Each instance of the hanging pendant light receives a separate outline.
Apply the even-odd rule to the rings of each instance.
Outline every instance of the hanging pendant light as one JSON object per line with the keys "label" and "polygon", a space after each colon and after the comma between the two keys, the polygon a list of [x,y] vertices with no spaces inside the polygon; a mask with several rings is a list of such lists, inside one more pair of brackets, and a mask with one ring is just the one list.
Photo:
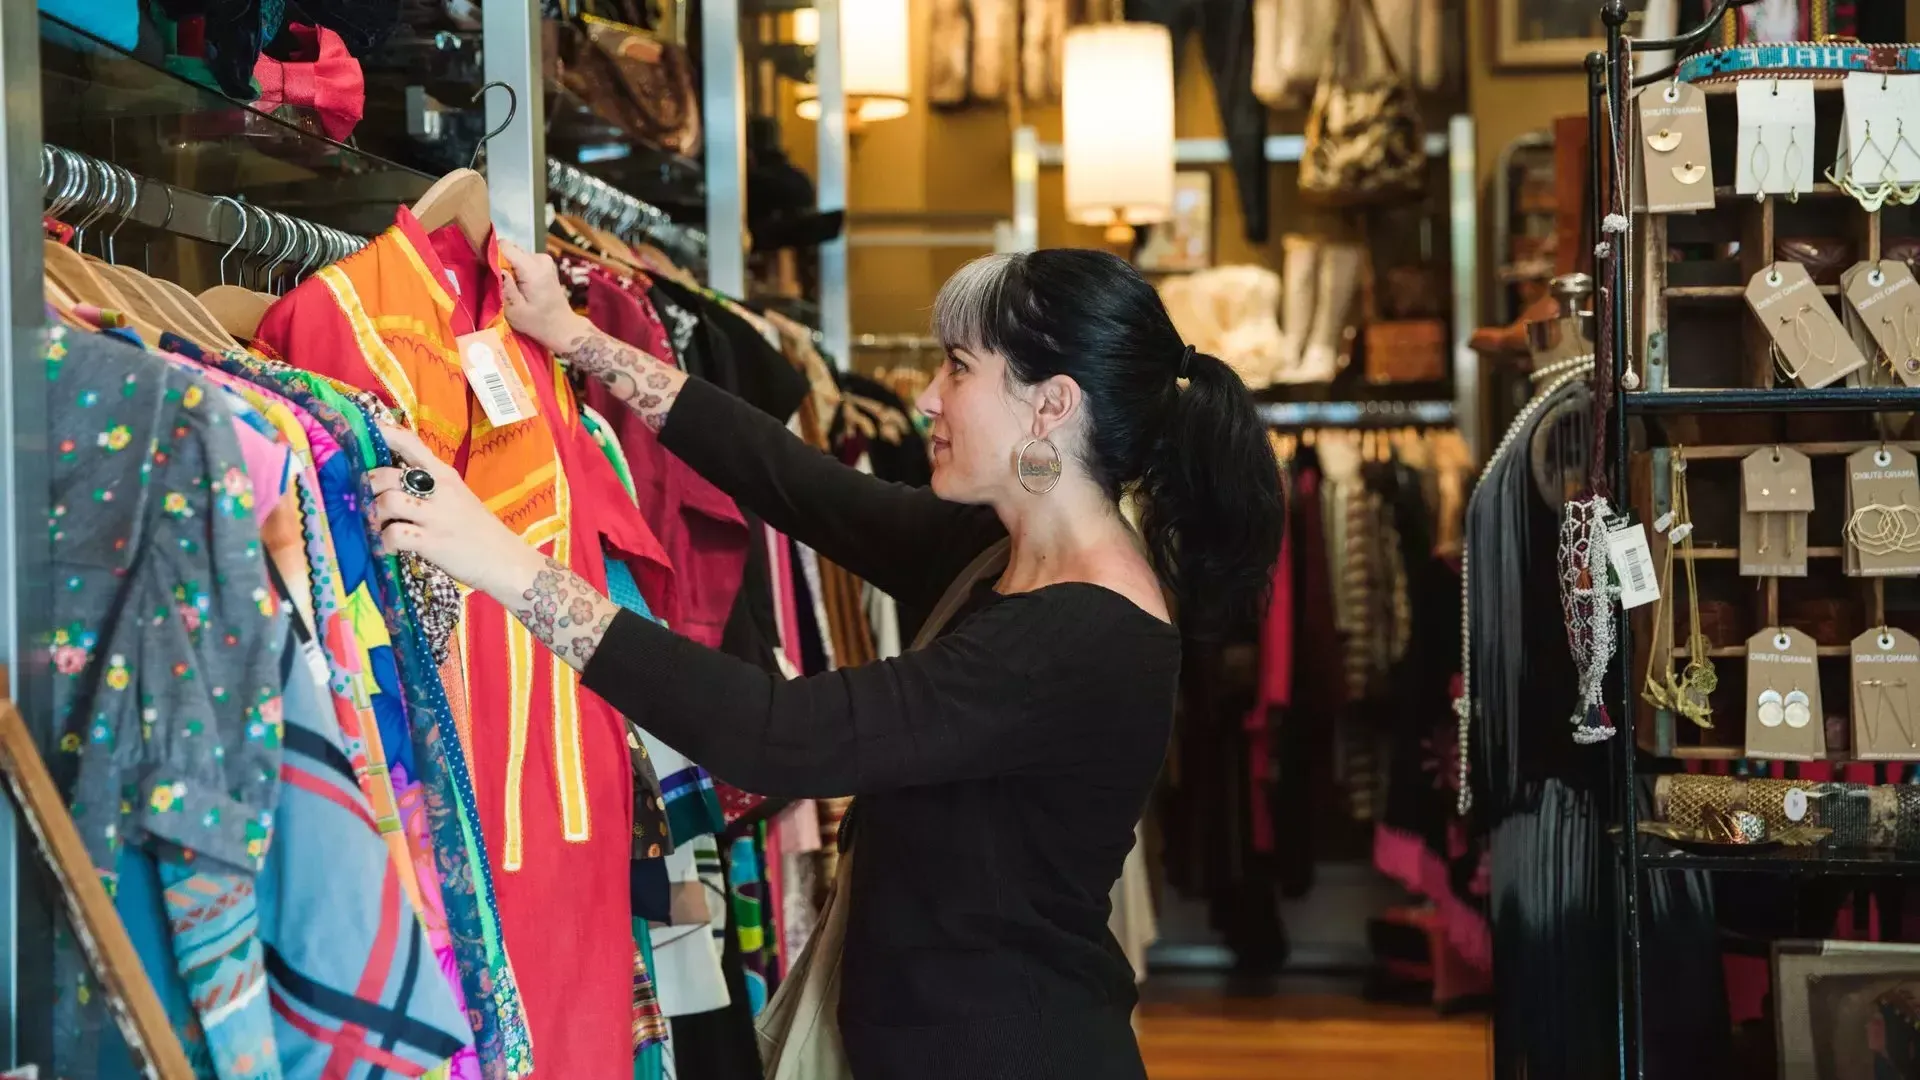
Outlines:
{"label": "hanging pendant light", "polygon": [[[911,89],[908,0],[840,0],[842,79],[849,120],[857,125],[902,117],[908,113]],[[797,44],[817,44],[819,32],[818,13],[810,8],[795,12],[795,38]],[[816,85],[801,86],[797,111],[801,118],[818,121],[820,109]]]}
{"label": "hanging pendant light", "polygon": [[1066,214],[1072,222],[1106,227],[1109,243],[1129,243],[1134,227],[1163,222],[1171,217],[1174,187],[1174,102],[1172,44],[1168,28],[1147,22],[1086,25],[1069,31],[1065,36],[1063,104]]}

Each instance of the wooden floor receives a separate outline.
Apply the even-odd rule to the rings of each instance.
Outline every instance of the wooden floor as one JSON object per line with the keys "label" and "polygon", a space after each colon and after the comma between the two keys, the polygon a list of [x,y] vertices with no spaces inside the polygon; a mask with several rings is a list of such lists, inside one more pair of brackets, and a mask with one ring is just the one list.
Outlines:
{"label": "wooden floor", "polygon": [[1140,1041],[1150,1080],[1484,1080],[1491,1074],[1490,1030],[1484,1016],[1440,1018],[1431,1009],[1372,1004],[1345,993],[1230,994],[1220,987],[1157,985],[1149,979],[1141,1012]]}

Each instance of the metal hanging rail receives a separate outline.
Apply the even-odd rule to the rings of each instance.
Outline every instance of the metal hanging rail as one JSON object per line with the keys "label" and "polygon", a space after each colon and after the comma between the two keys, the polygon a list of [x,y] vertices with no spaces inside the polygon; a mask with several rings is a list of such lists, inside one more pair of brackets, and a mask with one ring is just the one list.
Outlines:
{"label": "metal hanging rail", "polygon": [[580,210],[590,221],[616,234],[648,239],[673,250],[675,254],[703,261],[708,257],[708,235],[700,229],[678,223],[662,210],[605,182],[564,161],[549,159],[547,165],[547,192],[550,203]]}
{"label": "metal hanging rail", "polygon": [[103,247],[110,253],[112,235],[122,225],[132,223],[228,248],[228,254],[271,256],[275,265],[293,260],[296,249],[310,267],[341,258],[365,245],[367,238],[254,205],[234,196],[208,195],[137,175],[126,168],[66,148],[44,144],[40,149],[40,192],[50,214],[76,216],[74,223],[84,244],[88,231],[104,231]]}
{"label": "metal hanging rail", "polygon": [[1295,428],[1356,428],[1417,426],[1422,427],[1452,426],[1456,420],[1455,402],[1447,400],[1388,401],[1362,401],[1288,402],[1266,402],[1259,406],[1261,418],[1270,427]]}

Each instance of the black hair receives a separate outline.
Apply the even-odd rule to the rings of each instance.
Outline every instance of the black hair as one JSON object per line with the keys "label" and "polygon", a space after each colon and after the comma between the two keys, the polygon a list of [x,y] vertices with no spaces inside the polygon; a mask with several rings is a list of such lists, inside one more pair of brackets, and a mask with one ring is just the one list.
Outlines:
{"label": "black hair", "polygon": [[1090,422],[1084,464],[1115,502],[1132,492],[1142,501],[1142,528],[1154,566],[1171,591],[1187,634],[1205,636],[1258,617],[1266,602],[1285,524],[1284,495],[1273,450],[1251,396],[1237,374],[1218,358],[1189,352],[1154,288],[1127,262],[1109,253],[1079,248],[988,255],[964,266],[942,287],[933,311],[934,332],[946,348],[999,354],[1013,377],[1028,386],[1058,375],[1073,379],[1082,391]]}

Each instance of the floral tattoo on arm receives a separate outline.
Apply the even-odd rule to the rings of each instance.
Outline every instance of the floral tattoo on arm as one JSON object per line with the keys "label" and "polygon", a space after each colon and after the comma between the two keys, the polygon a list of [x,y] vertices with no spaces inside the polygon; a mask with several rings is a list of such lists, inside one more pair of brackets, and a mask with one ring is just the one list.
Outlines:
{"label": "floral tattoo on arm", "polygon": [[539,640],[564,661],[579,670],[585,670],[619,609],[617,605],[564,565],[549,557],[532,582],[509,606],[512,612]]}
{"label": "floral tattoo on arm", "polygon": [[662,429],[686,377],[684,373],[635,348],[596,331],[580,336],[558,354],[571,368],[603,383],[637,413],[648,427],[657,432]]}

